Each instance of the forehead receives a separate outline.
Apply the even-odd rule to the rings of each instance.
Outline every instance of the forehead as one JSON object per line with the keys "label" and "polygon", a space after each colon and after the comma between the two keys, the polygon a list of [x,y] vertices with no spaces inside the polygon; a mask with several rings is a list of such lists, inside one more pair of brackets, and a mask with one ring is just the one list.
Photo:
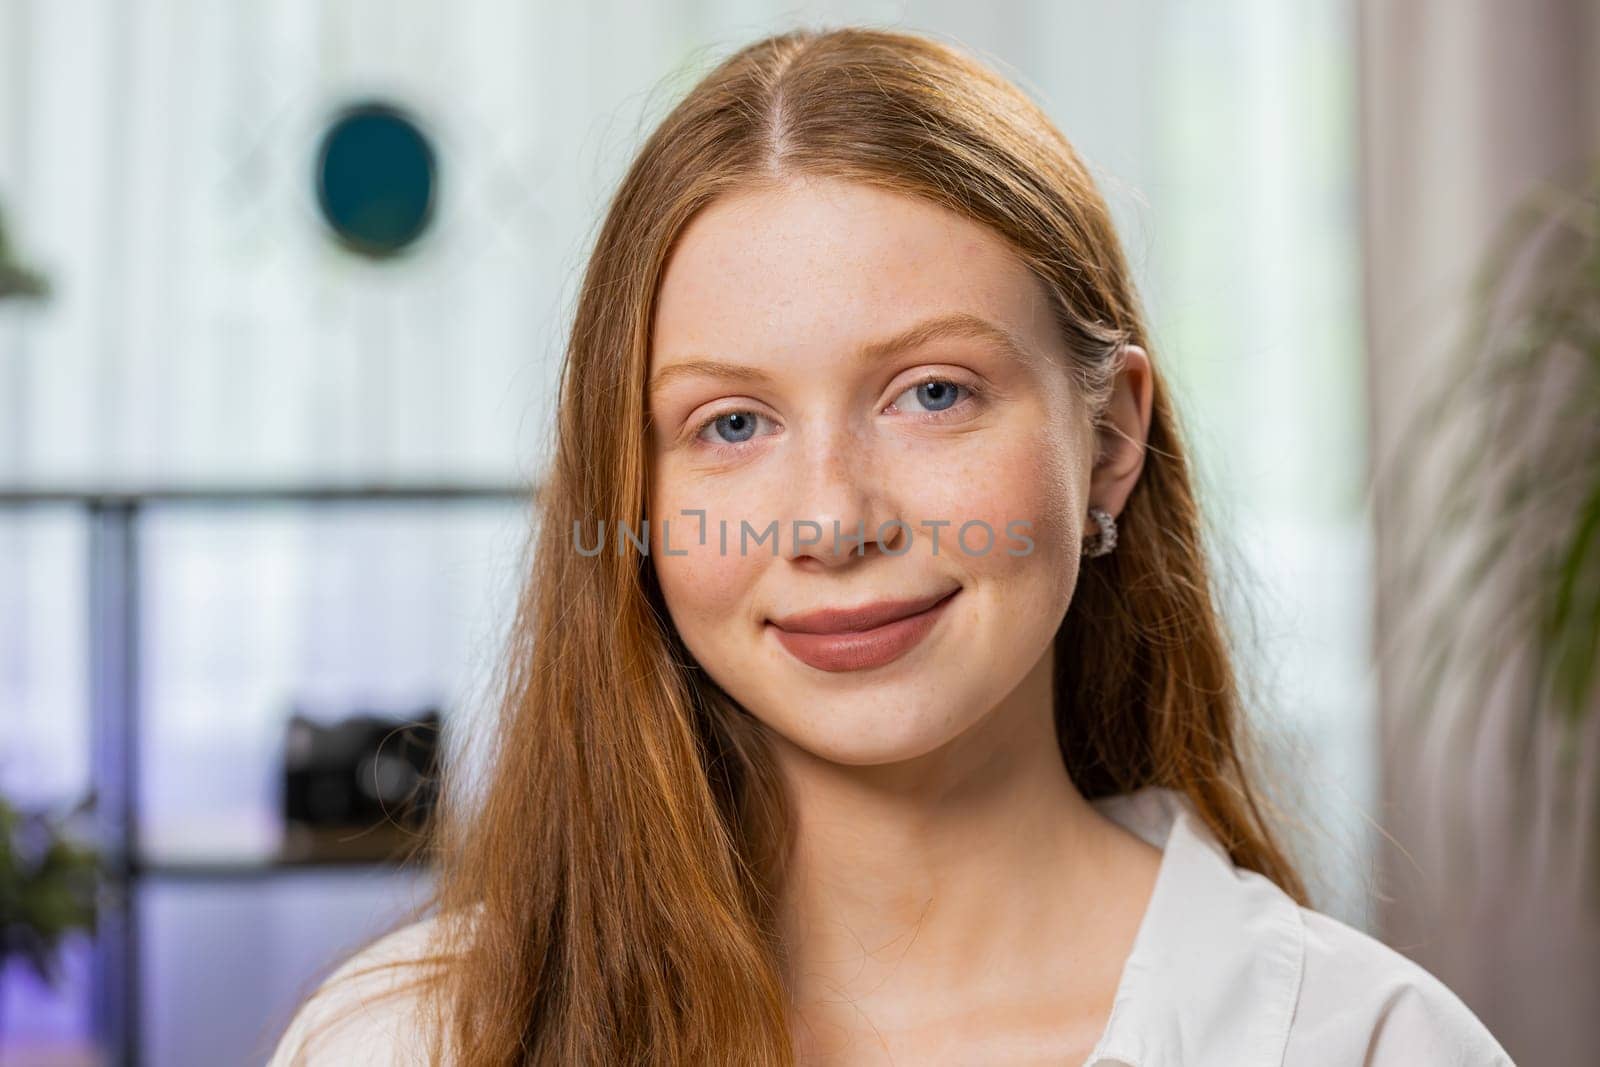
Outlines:
{"label": "forehead", "polygon": [[704,208],[681,233],[663,277],[652,330],[652,357],[714,349],[719,356],[800,355],[802,349],[851,347],[931,315],[959,309],[1000,322],[1037,344],[1047,346],[1051,323],[1044,287],[999,234],[942,206],[886,189],[833,179],[809,179],[777,188],[729,195]]}

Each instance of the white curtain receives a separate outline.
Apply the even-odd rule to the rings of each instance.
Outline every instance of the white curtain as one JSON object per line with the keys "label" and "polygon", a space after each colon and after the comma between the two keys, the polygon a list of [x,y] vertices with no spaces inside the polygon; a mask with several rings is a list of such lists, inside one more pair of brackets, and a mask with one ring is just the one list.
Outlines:
{"label": "white curtain", "polygon": [[[1385,894],[1379,930],[1463,996],[1520,1064],[1593,1063],[1600,1032],[1600,904],[1594,882],[1597,794],[1600,783],[1600,708],[1591,715],[1570,769],[1559,770],[1551,720],[1535,731],[1534,761],[1519,769],[1512,756],[1518,723],[1535,713],[1525,694],[1528,662],[1517,632],[1486,640],[1467,621],[1506,619],[1514,592],[1501,567],[1466,600],[1429,585],[1427,597],[1407,597],[1396,580],[1402,556],[1437,528],[1438,488],[1454,453],[1401,454],[1402,438],[1442,379],[1457,373],[1451,346],[1460,337],[1470,303],[1472,279],[1501,220],[1540,182],[1569,178],[1600,151],[1600,8],[1590,0],[1419,0],[1405,5],[1369,0],[1361,5],[1365,245],[1374,453],[1387,477],[1399,463],[1425,463],[1417,494],[1394,499],[1378,516],[1379,601],[1384,823],[1394,837],[1380,852]],[[1416,688],[1423,620],[1462,628],[1467,654],[1498,665],[1491,691],[1468,693],[1446,687],[1446,700],[1424,721]],[[1544,414],[1537,405],[1514,413],[1513,425],[1538,427]],[[1522,555],[1538,537],[1533,531],[1508,545],[1507,555]],[[1464,448],[1487,431],[1481,424],[1460,426]],[[1439,543],[1433,553],[1444,576],[1450,545]],[[1561,780],[1575,783],[1575,793],[1554,804]],[[1479,519],[1467,535],[1481,538],[1487,526]]]}

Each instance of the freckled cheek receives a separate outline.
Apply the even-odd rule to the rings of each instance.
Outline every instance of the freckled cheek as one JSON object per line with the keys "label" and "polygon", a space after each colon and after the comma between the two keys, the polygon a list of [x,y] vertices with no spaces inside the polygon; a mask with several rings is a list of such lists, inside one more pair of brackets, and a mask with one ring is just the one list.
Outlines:
{"label": "freckled cheek", "polygon": [[[999,447],[977,450],[966,456],[944,456],[936,469],[907,471],[915,480],[905,491],[906,507],[921,520],[945,520],[949,524],[940,528],[939,555],[955,550],[965,566],[978,573],[1003,573],[1032,568],[1060,553],[1071,533],[1074,489],[1045,441],[1037,439],[1022,447]],[[932,530],[920,525],[914,528],[919,539],[927,539]],[[983,552],[993,530],[992,547]],[[962,536],[961,529],[965,523],[973,523]]]}
{"label": "freckled cheek", "polygon": [[[739,558],[736,552],[721,556],[713,542],[702,548],[691,541],[683,546],[687,555],[667,557],[656,554],[655,567],[673,620],[688,639],[690,632],[704,633],[732,625],[747,616],[749,592],[753,584],[749,572],[750,562]],[[674,528],[674,552],[679,549]]]}
{"label": "freckled cheek", "polygon": [[[740,519],[748,519],[754,527],[757,512],[746,506],[736,507],[724,495],[688,492],[663,497],[651,533],[651,556],[669,608],[680,630],[707,632],[747,621],[751,608],[750,600],[763,562],[771,564],[771,538],[758,547],[750,538],[745,553],[740,555]],[[726,528],[726,552],[722,540],[722,528]],[[701,509],[705,517],[690,513]]]}

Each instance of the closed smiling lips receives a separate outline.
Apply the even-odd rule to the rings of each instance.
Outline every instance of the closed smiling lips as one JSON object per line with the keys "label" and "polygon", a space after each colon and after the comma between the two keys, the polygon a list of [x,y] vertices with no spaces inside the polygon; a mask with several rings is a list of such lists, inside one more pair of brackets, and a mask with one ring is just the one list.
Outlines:
{"label": "closed smiling lips", "polygon": [[916,599],[877,602],[852,608],[815,610],[768,621],[780,643],[796,658],[814,668],[827,671],[857,670],[880,666],[900,657],[920,642],[943,614],[944,609],[960,590],[956,589]]}

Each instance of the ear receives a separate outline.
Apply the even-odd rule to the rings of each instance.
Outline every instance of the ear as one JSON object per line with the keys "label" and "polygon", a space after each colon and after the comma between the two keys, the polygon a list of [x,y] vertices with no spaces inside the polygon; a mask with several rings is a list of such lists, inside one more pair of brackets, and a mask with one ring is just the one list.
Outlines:
{"label": "ear", "polygon": [[[1115,517],[1120,515],[1142,471],[1153,404],[1153,376],[1149,358],[1142,346],[1126,345],[1119,352],[1120,367],[1102,424],[1095,432],[1096,460],[1091,473],[1088,504],[1103,509]],[[1098,533],[1098,527],[1085,513],[1083,535],[1086,539]]]}

